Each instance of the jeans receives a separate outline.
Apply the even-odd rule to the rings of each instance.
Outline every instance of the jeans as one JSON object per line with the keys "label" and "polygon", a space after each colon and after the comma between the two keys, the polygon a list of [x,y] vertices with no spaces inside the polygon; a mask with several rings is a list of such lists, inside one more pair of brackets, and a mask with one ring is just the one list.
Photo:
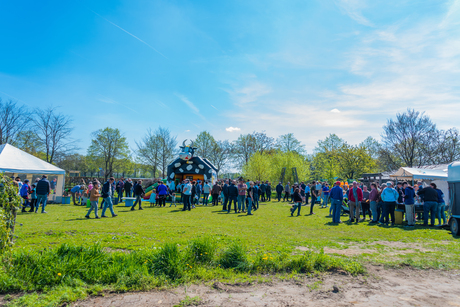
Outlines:
{"label": "jeans", "polygon": [[34,212],[37,201],[36,197],[35,199],[31,199],[31,203],[30,204],[31,208],[30,208],[29,212]]}
{"label": "jeans", "polygon": [[201,193],[199,192],[195,195],[198,197],[196,201],[197,203],[197,205],[199,205],[201,196]]}
{"label": "jeans", "polygon": [[297,202],[291,213],[291,216],[293,216],[293,215],[297,208],[297,216],[301,215],[300,214],[302,203],[303,202]]}
{"label": "jeans", "polygon": [[35,212],[37,212],[39,208],[41,203],[43,203],[42,208],[42,213],[45,212],[45,208],[47,201],[47,195],[37,195],[37,201],[36,205]]}
{"label": "jeans", "polygon": [[254,208],[255,210],[259,209],[259,195],[255,194],[253,198],[253,202]]}
{"label": "jeans", "polygon": [[377,222],[378,221],[377,206],[377,202],[375,201],[371,201],[370,204],[370,208],[372,215],[372,220],[373,222]]}
{"label": "jeans", "polygon": [[313,196],[312,194],[312,200],[310,210],[310,214],[313,214],[313,208],[315,204],[316,200],[316,196]]}
{"label": "jeans", "polygon": [[122,201],[123,194],[123,190],[122,188],[118,188],[117,191],[117,198],[119,203],[123,202]]}
{"label": "jeans", "polygon": [[208,200],[209,196],[209,193],[203,193],[203,203],[206,207],[208,205],[208,201],[210,200]]}
{"label": "jeans", "polygon": [[98,217],[98,213],[97,215],[98,209],[98,201],[90,201],[91,205],[90,209],[88,211],[86,216],[89,216],[92,210],[94,210],[95,216],[96,217]]}
{"label": "jeans", "polygon": [[283,201],[289,201],[289,197],[290,193],[287,191],[285,191],[285,195],[284,196]]}
{"label": "jeans", "polygon": [[340,217],[342,206],[342,200],[337,199],[333,199],[331,200],[332,216],[332,222],[335,223],[340,223]]}
{"label": "jeans", "polygon": [[356,218],[356,221],[358,221],[360,217],[360,202],[354,201],[349,201],[349,206],[350,214],[349,212],[350,218],[351,222],[352,221]]}
{"label": "jeans", "polygon": [[[159,195],[159,207],[163,206],[164,208],[166,204],[166,201],[167,195]],[[142,202],[141,197],[140,195],[136,197],[140,198],[139,199],[139,203],[141,208],[141,206]],[[137,203],[137,198],[136,201]]]}
{"label": "jeans", "polygon": [[182,211],[191,210],[191,202],[190,204],[191,198],[190,200],[191,196],[192,195],[189,195],[183,194],[183,198],[184,206]]}
{"label": "jeans", "polygon": [[232,205],[232,201],[234,205],[234,210],[236,214],[237,210],[237,196],[228,196],[228,200],[227,211],[229,213],[231,209]]}
{"label": "jeans", "polygon": [[282,197],[282,193],[281,192],[277,192],[278,203],[279,202],[280,202]]}
{"label": "jeans", "polygon": [[395,217],[394,212],[396,204],[396,202],[383,202],[383,213],[381,217],[380,218],[380,222],[388,224],[389,222],[390,216],[391,218],[391,222],[394,223],[395,223]]}
{"label": "jeans", "polygon": [[76,197],[75,199],[76,193],[72,192],[71,192],[73,203],[74,205],[78,205],[76,203]]}
{"label": "jeans", "polygon": [[223,211],[226,211],[227,209],[227,205],[229,200],[229,196],[228,195],[224,195],[223,198]]}
{"label": "jeans", "polygon": [[238,195],[238,211],[245,211],[245,203],[246,199],[245,195]]}
{"label": "jeans", "polygon": [[407,221],[409,226],[415,226],[415,205],[413,204],[406,204],[405,207],[405,212]]}
{"label": "jeans", "polygon": [[310,193],[308,192],[306,193],[305,194],[305,198],[306,202],[304,203],[308,204],[308,201],[310,197]]}
{"label": "jeans", "polygon": [[218,204],[218,200],[219,194],[212,194],[212,206],[217,206]]}
{"label": "jeans", "polygon": [[323,206],[327,207],[328,205],[329,195],[323,195],[322,198],[322,206]]}
{"label": "jeans", "polygon": [[437,217],[440,225],[446,224],[445,204],[446,203],[438,203],[437,208]]}
{"label": "jeans", "polygon": [[377,204],[377,219],[375,220],[380,221],[380,219],[383,214],[383,202],[379,201]]}
{"label": "jeans", "polygon": [[424,225],[427,225],[429,216],[430,214],[431,221],[431,225],[434,225],[435,223],[435,216],[436,212],[437,202],[431,201],[425,201],[423,206],[424,210],[423,219],[424,217]]}
{"label": "jeans", "polygon": [[132,197],[132,191],[130,190],[125,190],[125,193],[126,197]]}
{"label": "jeans", "polygon": [[271,201],[271,192],[266,192],[266,201]]}
{"label": "jeans", "polygon": [[112,197],[106,197],[108,198],[104,198],[104,205],[103,210],[101,215],[104,216],[105,216],[106,209],[109,208],[109,209],[113,217],[115,214],[113,210],[113,206]]}
{"label": "jeans", "polygon": [[253,200],[251,198],[247,198],[248,202],[247,213],[249,215],[251,215],[251,212]]}

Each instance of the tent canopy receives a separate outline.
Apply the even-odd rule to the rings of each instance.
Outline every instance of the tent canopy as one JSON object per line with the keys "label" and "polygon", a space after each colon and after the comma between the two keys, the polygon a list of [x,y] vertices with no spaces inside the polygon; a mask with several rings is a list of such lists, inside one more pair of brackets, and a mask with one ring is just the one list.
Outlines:
{"label": "tent canopy", "polygon": [[65,174],[65,170],[59,168],[51,164],[29,154],[9,144],[0,145],[0,172],[18,173],[37,174]]}
{"label": "tent canopy", "polygon": [[417,168],[401,167],[397,172],[389,176],[391,177],[402,178],[406,178],[432,180],[447,180],[447,169],[435,169],[421,168]]}
{"label": "tent canopy", "polygon": [[460,182],[460,162],[453,162],[453,163],[449,165],[448,172],[448,181],[451,182]]}

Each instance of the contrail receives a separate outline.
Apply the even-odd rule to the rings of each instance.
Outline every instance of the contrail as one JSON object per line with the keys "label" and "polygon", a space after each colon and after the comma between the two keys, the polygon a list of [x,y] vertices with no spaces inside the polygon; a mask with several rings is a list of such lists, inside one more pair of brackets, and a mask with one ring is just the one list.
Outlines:
{"label": "contrail", "polygon": [[98,16],[102,18],[111,24],[115,26],[126,33],[133,37],[147,46],[165,58],[168,59],[168,58],[152,46],[138,37],[124,29],[111,21],[102,16],[96,12],[88,8],[86,8]]}

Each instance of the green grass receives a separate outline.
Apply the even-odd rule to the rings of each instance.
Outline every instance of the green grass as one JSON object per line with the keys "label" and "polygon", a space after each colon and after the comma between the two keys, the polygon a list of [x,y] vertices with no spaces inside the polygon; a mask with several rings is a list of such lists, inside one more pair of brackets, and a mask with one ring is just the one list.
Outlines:
{"label": "green grass", "polygon": [[108,290],[122,292],[174,286],[180,284],[216,280],[232,282],[258,280],[264,280],[263,274],[275,274],[281,278],[315,272],[342,270],[355,274],[363,273],[363,264],[370,263],[384,264],[390,266],[411,266],[421,268],[460,269],[460,239],[452,237],[449,231],[418,226],[414,230],[401,227],[388,227],[372,226],[367,223],[331,225],[328,217],[329,209],[315,208],[316,215],[308,216],[309,207],[302,207],[302,217],[290,217],[289,204],[273,202],[261,205],[253,216],[220,212],[221,207],[199,207],[189,212],[179,211],[181,207],[151,208],[146,204],[143,211],[132,211],[121,205],[114,207],[119,217],[103,219],[84,219],[87,208],[70,205],[48,205],[46,214],[24,213],[17,217],[16,244],[8,260],[3,261],[0,273],[0,289],[4,294],[25,291],[29,294],[12,301],[11,306],[27,306],[32,301],[37,306],[54,306],[79,299]]}

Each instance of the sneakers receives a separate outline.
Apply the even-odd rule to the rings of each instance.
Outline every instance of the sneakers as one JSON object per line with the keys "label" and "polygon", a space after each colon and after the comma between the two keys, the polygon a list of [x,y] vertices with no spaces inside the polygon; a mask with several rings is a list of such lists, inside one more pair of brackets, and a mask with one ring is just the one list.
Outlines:
{"label": "sneakers", "polygon": [[85,216],[86,219],[90,219],[90,217],[89,216]]}
{"label": "sneakers", "polygon": [[117,214],[113,214],[112,217],[114,217],[119,216]]}
{"label": "sneakers", "polygon": [[142,206],[141,208],[140,206],[139,210],[143,210]]}
{"label": "sneakers", "polygon": [[44,214],[48,213],[46,211],[42,211],[41,213],[46,213]]}
{"label": "sneakers", "polygon": [[98,216],[96,216],[95,219],[100,219],[100,217]]}
{"label": "sneakers", "polygon": [[102,215],[101,218],[108,218],[108,216]]}
{"label": "sneakers", "polygon": [[134,211],[136,209],[133,207],[129,210]]}

